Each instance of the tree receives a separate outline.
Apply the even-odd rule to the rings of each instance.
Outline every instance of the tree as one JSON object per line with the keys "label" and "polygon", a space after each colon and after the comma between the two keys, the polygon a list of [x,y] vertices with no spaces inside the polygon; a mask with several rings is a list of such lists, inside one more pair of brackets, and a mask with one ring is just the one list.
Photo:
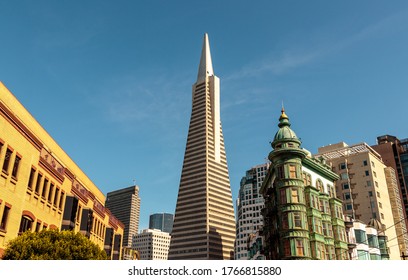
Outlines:
{"label": "tree", "polygon": [[3,260],[106,260],[107,258],[106,252],[80,233],[74,233],[73,231],[43,230],[40,232],[25,232],[8,243],[3,256]]}

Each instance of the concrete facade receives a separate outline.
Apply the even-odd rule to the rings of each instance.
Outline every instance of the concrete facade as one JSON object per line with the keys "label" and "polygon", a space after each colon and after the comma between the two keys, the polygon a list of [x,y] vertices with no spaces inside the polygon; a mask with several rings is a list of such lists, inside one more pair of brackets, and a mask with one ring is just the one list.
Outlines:
{"label": "concrete facade", "polygon": [[393,212],[393,208],[398,209],[402,209],[402,205],[395,200],[391,201],[390,193],[387,183],[385,172],[385,166],[380,155],[368,145],[364,143],[348,146],[345,142],[340,143],[319,148],[316,158],[322,158],[332,166],[332,170],[338,174],[340,178],[336,183],[336,190],[337,196],[343,200],[343,207],[345,215],[349,216],[366,224],[372,219],[378,220],[382,225],[383,233],[388,237],[388,241],[390,259],[400,259],[400,253]]}
{"label": "concrete facade", "polygon": [[144,229],[142,232],[133,236],[132,248],[138,252],[140,256],[140,260],[168,260],[168,255],[171,237],[169,233],[165,232],[155,229]]}

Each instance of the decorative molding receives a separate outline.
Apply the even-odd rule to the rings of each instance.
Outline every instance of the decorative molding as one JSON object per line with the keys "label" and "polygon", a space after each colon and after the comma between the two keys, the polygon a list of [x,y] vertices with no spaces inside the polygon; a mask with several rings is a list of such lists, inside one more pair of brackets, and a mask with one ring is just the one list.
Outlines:
{"label": "decorative molding", "polygon": [[29,130],[23,122],[19,120],[15,114],[10,110],[1,102],[0,103],[0,115],[1,115],[13,126],[33,145],[36,149],[40,151],[42,149],[43,145],[41,141]]}

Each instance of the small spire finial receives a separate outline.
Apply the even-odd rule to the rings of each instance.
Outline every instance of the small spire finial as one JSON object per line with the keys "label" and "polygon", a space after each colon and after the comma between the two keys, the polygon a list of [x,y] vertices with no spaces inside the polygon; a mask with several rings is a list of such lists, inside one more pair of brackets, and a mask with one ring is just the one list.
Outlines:
{"label": "small spire finial", "polygon": [[288,117],[285,112],[283,101],[282,99],[282,104],[281,113],[280,120],[283,119],[288,119]]}

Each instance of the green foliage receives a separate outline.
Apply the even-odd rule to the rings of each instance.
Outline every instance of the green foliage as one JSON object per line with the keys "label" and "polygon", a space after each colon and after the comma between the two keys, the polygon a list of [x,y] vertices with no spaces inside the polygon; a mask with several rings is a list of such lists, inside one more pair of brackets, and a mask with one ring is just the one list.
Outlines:
{"label": "green foliage", "polygon": [[5,260],[106,260],[107,258],[106,252],[80,233],[75,233],[71,231],[44,230],[40,232],[32,232],[28,231],[19,236],[8,243],[3,258]]}

